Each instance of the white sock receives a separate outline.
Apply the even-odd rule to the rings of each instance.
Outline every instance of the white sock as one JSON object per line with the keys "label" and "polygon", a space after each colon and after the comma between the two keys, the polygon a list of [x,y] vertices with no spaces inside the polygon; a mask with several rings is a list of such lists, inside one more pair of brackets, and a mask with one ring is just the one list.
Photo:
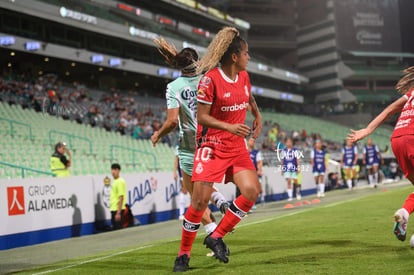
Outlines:
{"label": "white sock", "polygon": [[405,218],[407,221],[410,215],[409,213],[405,208],[401,208],[401,209],[403,213],[404,218]]}
{"label": "white sock", "polygon": [[287,189],[288,197],[291,198],[293,197],[293,189]]}
{"label": "white sock", "polygon": [[324,183],[320,183],[319,185],[319,189],[321,194],[324,194],[325,190],[325,184]]}
{"label": "white sock", "polygon": [[221,204],[227,200],[225,198],[220,192],[216,191],[212,193],[210,199],[213,204],[218,208],[220,208]]}
{"label": "white sock", "polygon": [[211,233],[216,229],[217,225],[215,222],[212,222],[212,223],[205,225],[204,226],[205,229],[207,234],[210,234]]}
{"label": "white sock", "polygon": [[378,182],[378,172],[374,173],[373,178],[374,176],[374,184],[377,184]]}
{"label": "white sock", "polygon": [[352,189],[352,179],[348,179],[346,182],[347,182],[348,189]]}
{"label": "white sock", "polygon": [[184,215],[186,203],[185,195],[181,192],[179,194],[179,216]]}
{"label": "white sock", "polygon": [[374,180],[374,176],[372,175],[368,175],[369,183],[370,184],[375,184]]}

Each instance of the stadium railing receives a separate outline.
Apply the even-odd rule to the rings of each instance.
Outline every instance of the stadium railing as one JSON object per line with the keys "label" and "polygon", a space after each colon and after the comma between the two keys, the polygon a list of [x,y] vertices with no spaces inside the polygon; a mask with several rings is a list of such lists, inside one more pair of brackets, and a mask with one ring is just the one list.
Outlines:
{"label": "stadium railing", "polygon": [[41,174],[48,175],[55,177],[57,176],[53,173],[46,171],[44,171],[32,168],[19,165],[14,164],[1,161],[0,160],[0,165],[4,165],[13,168],[21,169],[21,177],[24,178],[25,178],[25,171],[29,171]]}
{"label": "stadium railing", "polygon": [[[151,156],[153,159],[154,166],[153,169],[154,171],[158,171],[157,159],[155,155],[155,154],[143,150],[131,148],[123,146],[117,145],[111,145],[110,148],[111,158],[111,162],[114,162],[115,158],[116,159],[114,155],[115,155],[114,150],[116,148],[126,151],[130,151],[131,153],[132,161],[132,165],[135,166],[139,164],[136,162],[136,158],[135,154],[136,152]],[[152,169],[148,167],[150,171]]]}
{"label": "stadium railing", "polygon": [[66,136],[68,139],[69,148],[72,149],[74,148],[72,140],[75,139],[83,140],[89,143],[89,155],[95,155],[93,154],[93,150],[92,141],[88,138],[84,137],[68,133],[54,130],[50,130],[49,133],[49,145],[54,146],[54,143],[53,134],[57,134]]}
{"label": "stadium railing", "polygon": [[6,121],[10,126],[10,133],[11,137],[14,137],[14,132],[15,124],[18,125],[20,125],[28,128],[29,134],[29,136],[28,137],[33,141],[32,127],[28,124],[20,122],[13,120],[8,119],[0,117],[1,122],[2,121]]}

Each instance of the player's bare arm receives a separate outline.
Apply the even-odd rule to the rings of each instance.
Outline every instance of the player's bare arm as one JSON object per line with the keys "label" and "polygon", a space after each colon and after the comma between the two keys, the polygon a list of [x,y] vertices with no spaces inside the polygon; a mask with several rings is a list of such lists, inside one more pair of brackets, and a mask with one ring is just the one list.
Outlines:
{"label": "player's bare arm", "polygon": [[203,126],[207,127],[221,130],[226,131],[239,136],[244,137],[250,134],[251,129],[247,125],[241,124],[230,124],[226,122],[221,121],[211,116],[210,114],[211,104],[204,104],[198,101],[197,110],[197,123]]}
{"label": "player's bare arm", "polygon": [[167,115],[167,119],[166,120],[159,131],[155,131],[151,137],[151,140],[154,147],[158,143],[160,139],[171,132],[178,124],[178,122],[179,108],[176,108],[172,109],[168,109]]}
{"label": "player's bare arm", "polygon": [[253,138],[257,138],[260,134],[262,129],[262,118],[255,100],[254,96],[251,94],[250,93],[249,100],[249,106],[252,108],[249,108],[249,109],[251,113],[255,118],[254,122],[253,123],[253,129],[254,133],[253,134]]}
{"label": "player's bare arm", "polygon": [[407,100],[405,97],[401,97],[386,108],[373,120],[372,120],[366,128],[356,131],[352,129],[350,131],[353,133],[349,133],[347,139],[353,141],[351,142],[355,142],[364,138],[370,134],[378,127],[384,122],[392,115],[398,112],[401,112]]}

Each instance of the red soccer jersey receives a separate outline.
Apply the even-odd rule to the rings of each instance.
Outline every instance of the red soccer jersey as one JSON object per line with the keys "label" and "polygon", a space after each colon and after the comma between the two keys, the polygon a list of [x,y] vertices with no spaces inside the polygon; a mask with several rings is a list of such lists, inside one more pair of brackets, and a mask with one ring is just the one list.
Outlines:
{"label": "red soccer jersey", "polygon": [[[199,84],[197,98],[198,102],[206,104],[211,104],[210,115],[217,119],[231,124],[244,123],[250,94],[251,86],[247,71],[240,72],[234,81],[227,77],[219,67],[211,70],[202,78]],[[226,131],[204,127],[198,124],[197,133],[197,145],[199,149],[206,146],[228,153],[239,152],[241,148],[247,147],[243,138]]]}
{"label": "red soccer jersey", "polygon": [[404,96],[407,100],[406,104],[404,106],[399,118],[395,127],[391,138],[393,138],[406,135],[414,135],[414,90],[413,90],[404,95]]}

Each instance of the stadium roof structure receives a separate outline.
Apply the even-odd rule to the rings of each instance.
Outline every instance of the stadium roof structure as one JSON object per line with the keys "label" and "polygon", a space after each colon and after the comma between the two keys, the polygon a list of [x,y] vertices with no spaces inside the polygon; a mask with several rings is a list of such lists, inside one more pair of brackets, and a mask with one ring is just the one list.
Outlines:
{"label": "stadium roof structure", "polygon": [[[62,6],[48,4],[42,1],[28,0],[23,3],[19,2],[0,2],[0,7],[16,11],[67,25],[89,31],[131,41],[149,46],[154,47],[153,38],[158,37],[159,34],[141,29],[133,26],[127,26],[98,17],[74,11]],[[277,79],[296,84],[307,83],[309,79],[302,75],[266,64],[255,62],[253,57],[248,66],[248,70],[253,73],[271,78]],[[164,36],[166,40],[171,42],[176,45],[178,49],[185,47],[193,47],[200,52],[204,52],[206,48],[202,46],[191,43],[175,38]]]}
{"label": "stadium roof structure", "polygon": [[191,0],[160,0],[163,2],[170,4],[185,10],[190,10],[191,12],[196,14],[218,22],[224,25],[229,25],[227,24],[233,25],[244,30],[250,29],[250,23],[246,21],[239,18],[235,18],[232,16],[217,9],[207,6],[201,4],[200,2]]}
{"label": "stadium roof structure", "polygon": [[349,51],[350,54],[354,56],[361,57],[389,57],[396,58],[394,57],[409,58],[414,58],[414,53],[394,52],[373,52],[355,51]]}

